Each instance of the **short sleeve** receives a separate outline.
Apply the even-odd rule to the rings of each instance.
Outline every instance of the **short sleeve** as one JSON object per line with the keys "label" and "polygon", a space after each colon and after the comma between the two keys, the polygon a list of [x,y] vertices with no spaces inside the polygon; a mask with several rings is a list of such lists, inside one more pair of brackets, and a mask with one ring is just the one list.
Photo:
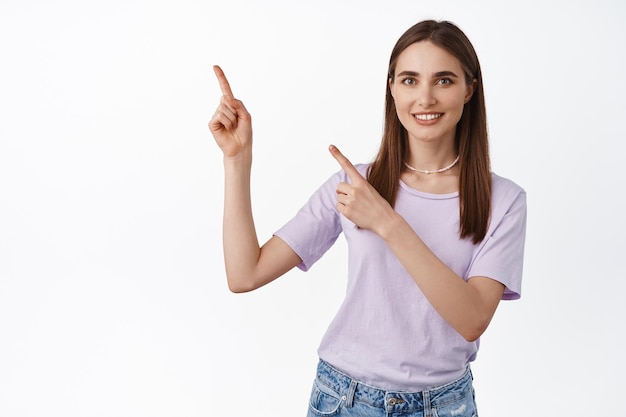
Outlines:
{"label": "short sleeve", "polygon": [[342,176],[344,171],[340,171],[327,180],[310,198],[291,220],[273,234],[285,242],[303,261],[298,266],[301,270],[306,271],[317,261],[321,258],[334,243],[342,231],[339,213],[336,208],[336,191],[338,183],[345,180]]}
{"label": "short sleeve", "polygon": [[521,298],[521,288],[526,228],[527,209],[526,204],[526,193],[520,188],[516,186],[511,190],[502,191],[496,196],[492,206],[492,218],[487,237],[481,244],[468,271],[467,277],[483,276],[496,280],[506,286],[502,300],[513,300]]}

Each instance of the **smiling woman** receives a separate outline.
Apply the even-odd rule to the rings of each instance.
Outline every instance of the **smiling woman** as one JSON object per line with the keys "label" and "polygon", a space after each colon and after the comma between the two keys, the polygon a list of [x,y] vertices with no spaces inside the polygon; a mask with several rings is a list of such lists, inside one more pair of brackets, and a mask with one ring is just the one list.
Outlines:
{"label": "smiling woman", "polygon": [[234,292],[251,291],[273,281],[296,266],[305,271],[324,255],[342,232],[349,244],[347,296],[320,343],[318,371],[310,397],[309,416],[332,415],[382,416],[418,413],[441,416],[476,416],[470,364],[476,357],[480,338],[490,322],[501,299],[520,298],[526,217],[525,191],[512,182],[490,172],[481,71],[474,49],[461,30],[450,22],[428,21],[418,23],[402,35],[392,52],[388,71],[385,128],[379,153],[371,164],[352,164],[333,144],[328,149],[342,169],[329,178],[299,212],[260,247],[251,210],[250,181],[252,154],[252,118],[241,101],[235,98],[222,69],[214,67],[222,92],[222,99],[208,126],[224,154],[225,185],[224,230],[224,254],[229,288]]}
{"label": "smiling woman", "polygon": [[[456,74],[464,74],[459,60],[445,50],[428,41],[423,41],[411,45],[400,54],[397,64],[395,77],[390,80],[392,94],[399,119],[406,128],[410,141],[437,141],[454,143],[456,126],[462,115],[464,106],[472,96],[475,81],[473,78],[468,84],[463,77]],[[417,160],[410,163],[420,166],[424,165]],[[415,159],[419,158],[419,153],[410,157]]]}

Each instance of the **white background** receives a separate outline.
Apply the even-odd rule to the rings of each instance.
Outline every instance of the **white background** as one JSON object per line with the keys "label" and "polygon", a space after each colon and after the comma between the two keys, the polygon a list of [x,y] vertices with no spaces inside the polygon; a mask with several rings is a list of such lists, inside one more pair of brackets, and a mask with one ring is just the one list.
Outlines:
{"label": "white background", "polygon": [[626,105],[626,6],[618,1],[352,1],[320,0],[308,3],[292,1],[40,1],[2,0],[0,7],[0,416],[304,416],[315,368],[317,345],[344,293],[346,269],[343,238],[308,274],[296,271],[251,294],[235,295],[227,291],[220,248],[223,186],[221,155],[206,126],[220,98],[211,65],[222,64],[237,96],[244,100],[254,119],[253,203],[260,240],[264,241],[291,216],[338,166],[325,149],[334,142],[353,162],[367,162],[375,155],[381,135],[386,66],[394,42],[409,26],[425,18],[448,19],[458,24],[474,43],[483,67],[494,171],[527,189],[529,210],[523,299],[502,304],[485,336],[474,370],[481,417],[626,415],[623,387],[626,349],[624,292],[625,206],[624,150]]}

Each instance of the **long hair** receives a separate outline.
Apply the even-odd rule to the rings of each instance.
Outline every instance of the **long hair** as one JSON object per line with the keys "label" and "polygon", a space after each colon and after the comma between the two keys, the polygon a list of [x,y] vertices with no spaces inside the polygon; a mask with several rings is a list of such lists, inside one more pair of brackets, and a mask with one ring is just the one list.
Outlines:
{"label": "long hair", "polygon": [[400,179],[408,153],[408,135],[397,115],[390,85],[393,81],[398,57],[409,46],[417,42],[428,41],[446,50],[460,61],[467,85],[475,84],[471,99],[465,104],[461,118],[456,127],[455,146],[459,156],[460,177],[459,182],[460,226],[459,234],[461,238],[471,238],[475,244],[483,240],[486,234],[489,222],[491,207],[491,177],[486,116],[481,69],[475,50],[467,37],[458,27],[446,21],[425,20],[410,28],[400,37],[392,51],[389,63],[386,92],[384,130],[380,148],[368,171],[368,180],[377,191],[394,207]]}

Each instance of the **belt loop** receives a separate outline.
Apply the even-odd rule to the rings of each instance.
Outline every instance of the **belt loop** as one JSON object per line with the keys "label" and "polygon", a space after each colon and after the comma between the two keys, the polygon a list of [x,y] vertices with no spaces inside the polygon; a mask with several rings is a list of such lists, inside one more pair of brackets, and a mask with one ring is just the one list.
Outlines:
{"label": "belt loop", "polygon": [[352,378],[346,397],[346,407],[350,409],[353,405],[353,404],[355,393],[357,387],[357,383],[358,382],[353,379]]}
{"label": "belt loop", "polygon": [[422,393],[424,404],[424,416],[427,417],[431,417],[431,410],[430,395],[430,391],[423,391]]}

